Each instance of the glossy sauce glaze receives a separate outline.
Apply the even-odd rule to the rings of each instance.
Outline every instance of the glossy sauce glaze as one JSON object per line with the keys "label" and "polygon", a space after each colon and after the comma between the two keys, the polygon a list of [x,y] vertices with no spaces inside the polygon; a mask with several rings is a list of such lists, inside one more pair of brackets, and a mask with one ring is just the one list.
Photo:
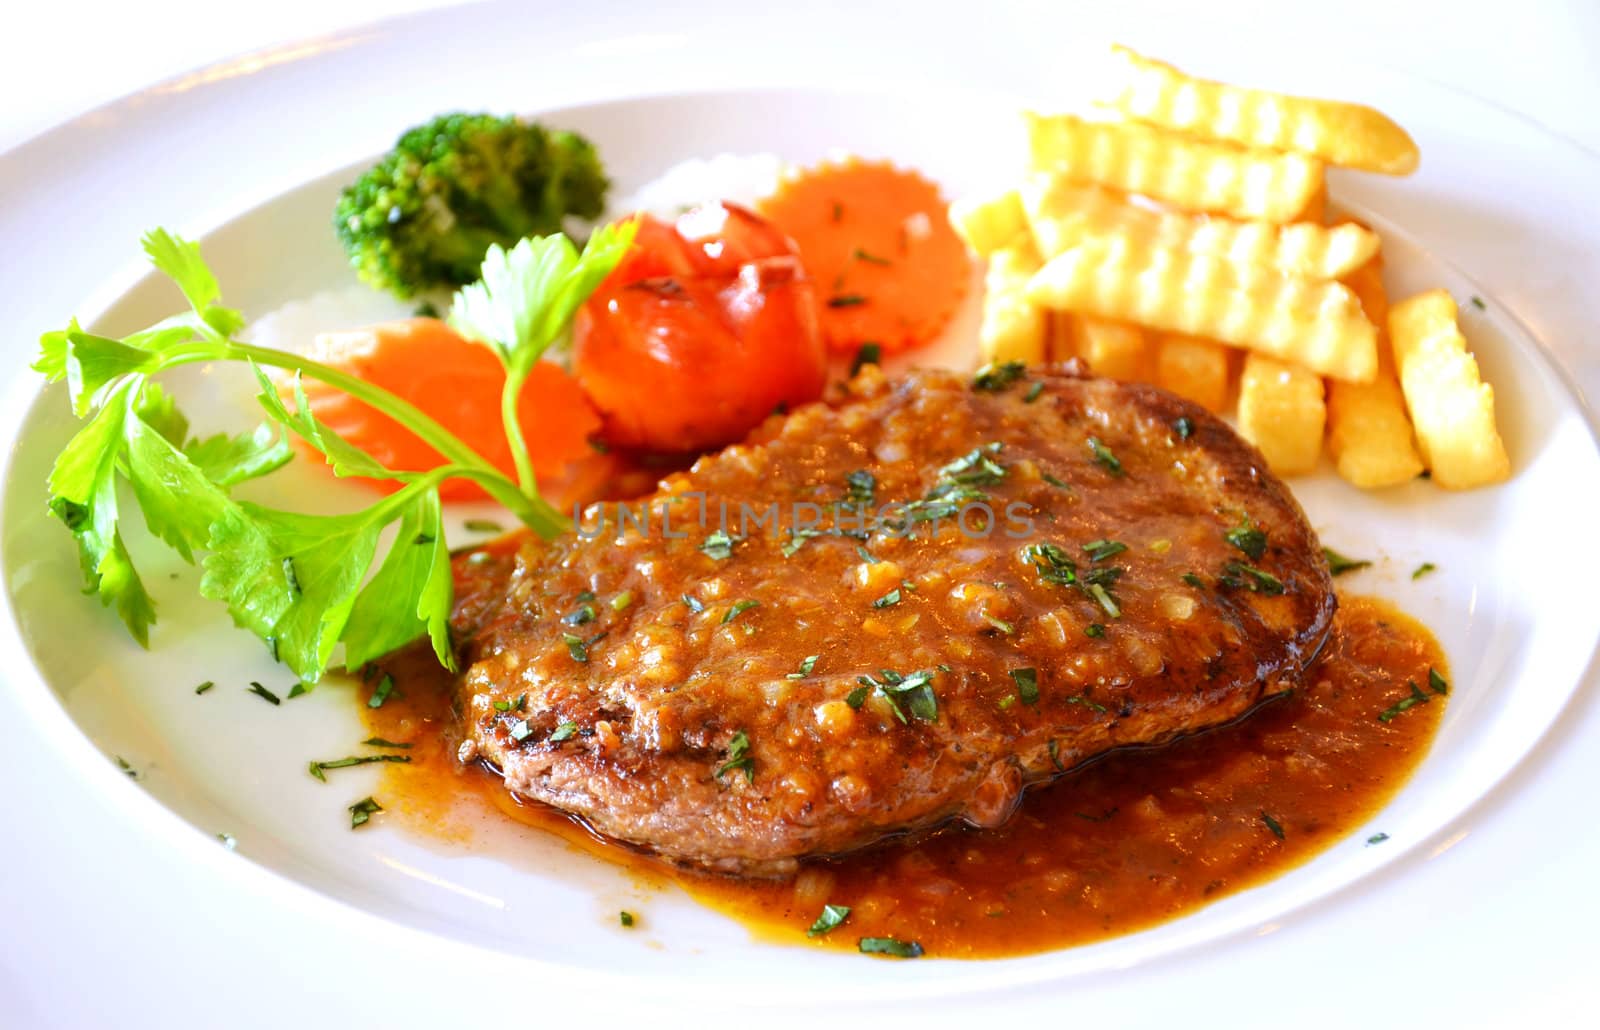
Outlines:
{"label": "glossy sauce glaze", "polygon": [[[595,838],[583,826],[552,808],[511,798],[491,769],[457,762],[451,682],[421,659],[404,657],[390,667],[401,689],[381,708],[362,707],[374,735],[413,743],[411,764],[387,766],[379,801],[407,825],[438,835],[465,811],[491,811],[560,834],[570,842],[644,873],[673,878],[694,897],[745,922],[765,938],[854,950],[863,936],[916,941],[929,956],[977,958],[1025,954],[1081,944],[1149,927],[1287,871],[1360,829],[1409,777],[1433,740],[1447,699],[1449,675],[1440,646],[1423,626],[1380,600],[1345,596],[1336,619],[1334,636],[1298,691],[1266,703],[1242,721],[1159,748],[1117,751],[1030,793],[1015,817],[998,830],[951,829],[832,860],[807,862],[792,882],[747,881],[688,872]],[[826,903],[852,909],[844,924],[817,938],[805,934]]]}

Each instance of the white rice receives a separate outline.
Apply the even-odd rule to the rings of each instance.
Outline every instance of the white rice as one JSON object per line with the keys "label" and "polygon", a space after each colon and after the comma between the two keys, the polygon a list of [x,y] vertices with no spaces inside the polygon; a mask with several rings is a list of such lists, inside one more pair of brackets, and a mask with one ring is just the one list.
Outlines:
{"label": "white rice", "polygon": [[630,194],[613,199],[608,212],[612,218],[641,211],[672,220],[689,208],[718,201],[727,201],[748,207],[775,192],[786,169],[785,163],[774,153],[743,155],[724,153],[708,159],[690,159],[672,166]]}
{"label": "white rice", "polygon": [[254,320],[240,334],[245,341],[262,346],[300,353],[307,352],[316,336],[322,333],[360,328],[380,322],[411,317],[416,303],[401,301],[387,293],[363,284],[353,284],[340,288],[318,292],[306,298],[290,302]]}

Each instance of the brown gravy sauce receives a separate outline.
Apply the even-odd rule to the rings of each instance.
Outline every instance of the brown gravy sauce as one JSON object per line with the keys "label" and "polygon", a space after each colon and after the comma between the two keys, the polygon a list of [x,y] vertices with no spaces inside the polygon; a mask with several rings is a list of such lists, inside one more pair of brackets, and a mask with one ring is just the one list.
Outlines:
{"label": "brown gravy sauce", "polygon": [[[426,655],[404,658],[390,666],[401,689],[379,709],[361,708],[373,735],[412,743],[412,763],[387,765],[378,799],[392,817],[427,835],[466,842],[472,818],[494,815],[561,835],[568,843],[621,864],[648,882],[675,881],[695,898],[742,921],[765,939],[853,950],[862,936],[918,941],[930,956],[973,958],[1028,954],[1096,941],[1162,923],[1290,870],[1363,827],[1406,781],[1430,748],[1448,697],[1430,684],[1430,670],[1449,681],[1443,652],[1427,629],[1383,600],[1343,596],[1331,640],[1299,691],[1268,703],[1241,721],[1158,748],[1124,750],[1098,759],[1029,795],[1013,819],[997,831],[952,827],[917,840],[894,842],[840,859],[811,862],[789,883],[743,881],[690,872],[598,838],[556,809],[512,797],[489,769],[458,764],[450,681]],[[825,903],[851,907],[847,922],[823,937],[805,934]],[[1394,713],[1392,707],[1412,694],[1411,683],[1428,699]]]}

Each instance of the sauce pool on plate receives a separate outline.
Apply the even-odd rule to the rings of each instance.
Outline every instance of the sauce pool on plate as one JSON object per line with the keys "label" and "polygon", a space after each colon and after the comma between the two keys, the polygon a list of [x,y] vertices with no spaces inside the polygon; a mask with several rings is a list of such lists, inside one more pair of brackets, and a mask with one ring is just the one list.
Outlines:
{"label": "sauce pool on plate", "polygon": [[[1405,782],[1429,749],[1448,699],[1449,673],[1440,647],[1425,627],[1379,599],[1343,597],[1330,641],[1298,691],[1268,702],[1241,721],[1161,747],[1117,751],[1032,791],[1010,822],[995,831],[955,827],[832,860],[808,862],[791,882],[736,880],[683,871],[629,849],[599,841],[579,823],[541,804],[517,802],[489,769],[457,762],[450,680],[423,656],[405,657],[391,667],[401,688],[380,709],[362,708],[373,735],[413,743],[411,764],[387,765],[378,800],[407,826],[435,836],[466,824],[459,816],[490,813],[555,832],[573,844],[649,876],[674,880],[695,898],[742,921],[764,939],[855,950],[861,937],[916,941],[928,956],[978,958],[1022,955],[1087,943],[1150,927],[1288,871],[1362,828]],[[806,936],[825,905],[848,906],[849,917],[825,935]],[[1372,847],[1387,839],[1374,831]]]}

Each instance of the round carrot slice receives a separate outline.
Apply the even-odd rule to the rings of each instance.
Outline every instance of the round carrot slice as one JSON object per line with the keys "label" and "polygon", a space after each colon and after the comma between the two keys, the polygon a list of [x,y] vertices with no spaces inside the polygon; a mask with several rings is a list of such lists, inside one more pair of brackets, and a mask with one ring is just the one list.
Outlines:
{"label": "round carrot slice", "polygon": [[[466,339],[438,319],[414,318],[318,337],[310,357],[383,388],[420,408],[505,473],[515,478],[514,463],[500,417],[500,397],[505,377],[498,360],[485,346]],[[600,419],[574,379],[554,363],[537,362],[526,383],[519,402],[520,419],[534,467],[541,476],[562,477],[570,463],[594,456],[588,437],[600,429]],[[305,378],[304,385],[313,413],[327,426],[392,470],[423,471],[445,463],[441,455],[409,430],[369,406],[332,387]],[[481,499],[485,494],[470,482],[452,480],[443,485],[440,496],[450,500]],[[397,483],[366,481],[387,493],[397,488]]]}
{"label": "round carrot slice", "polygon": [[883,163],[853,160],[810,168],[786,180],[775,195],[760,204],[760,210],[794,240],[819,294],[820,322],[830,349],[849,352],[866,343],[878,343],[886,352],[906,350],[932,341],[948,322],[967,291],[972,265],[965,247],[949,223],[938,187],[918,174]]}

